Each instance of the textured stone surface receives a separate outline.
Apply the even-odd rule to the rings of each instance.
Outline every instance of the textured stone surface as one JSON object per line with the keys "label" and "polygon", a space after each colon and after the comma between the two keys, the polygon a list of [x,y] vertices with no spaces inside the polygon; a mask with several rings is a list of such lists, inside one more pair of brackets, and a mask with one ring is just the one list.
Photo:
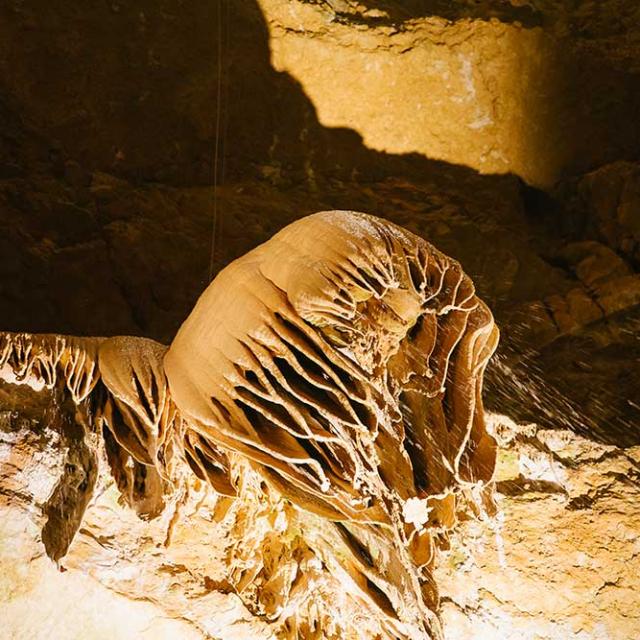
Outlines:
{"label": "textured stone surface", "polygon": [[[640,409],[635,398],[640,384],[638,365],[640,350],[639,288],[636,226],[640,213],[635,195],[640,184],[637,164],[620,162],[609,165],[560,186],[555,193],[556,204],[549,202],[536,213],[547,226],[546,243],[537,245],[545,259],[565,273],[564,288],[510,306],[502,317],[504,356],[497,365],[495,392],[511,415],[556,426],[560,423],[583,434],[590,434],[605,443],[631,446],[639,443]],[[563,224],[549,223],[559,213],[563,216]],[[512,387],[501,387],[510,378],[516,383]],[[504,394],[500,388],[512,389]]]}
{"label": "textured stone surface", "polygon": [[[466,165],[485,173],[515,173],[533,185],[550,187],[563,175],[590,168],[614,157],[635,153],[631,139],[637,140],[638,129],[628,121],[636,118],[640,106],[636,71],[617,58],[630,58],[630,48],[639,46],[632,32],[638,9],[618,18],[619,5],[599,2],[602,12],[618,20],[616,36],[627,35],[627,40],[610,39],[606,44],[588,32],[601,18],[594,8],[571,7],[549,2],[514,3],[500,2],[411,3],[400,9],[392,4],[263,0],[259,1],[268,21],[273,65],[297,78],[317,109],[319,121],[327,127],[348,127],[360,132],[367,147],[396,154],[416,152],[430,158]],[[618,90],[624,98],[618,102],[613,97]]]}
{"label": "textured stone surface", "polygon": [[[217,228],[213,273],[290,222],[316,210],[355,209],[372,212],[405,226],[461,261],[502,328],[503,343],[488,374],[488,404],[499,412],[596,439],[589,447],[630,447],[640,442],[640,308],[638,304],[638,90],[638,3],[631,0],[569,3],[557,0],[407,0],[401,3],[346,0],[203,2],[188,6],[175,1],[73,4],[20,0],[0,6],[0,330],[54,331],[82,335],[137,334],[168,342],[209,280],[214,195],[211,187],[216,123],[219,118]],[[453,638],[463,637],[470,618],[477,636],[535,637],[531,620],[551,638],[622,638],[638,636],[628,608],[620,557],[634,563],[634,540],[616,540],[615,517],[627,522],[635,494],[624,494],[636,477],[625,465],[609,469],[604,458],[597,472],[613,480],[592,507],[568,510],[565,494],[546,493],[550,485],[536,484],[536,492],[505,496],[504,548],[522,588],[510,595],[501,584],[494,538],[480,526],[469,535],[485,541],[467,575],[479,580],[480,566],[486,566],[493,595],[462,589],[443,609]],[[226,630],[252,619],[236,600],[228,599],[211,566],[191,555],[183,537],[169,579],[160,559],[166,552],[162,526],[138,520],[133,511],[116,505],[113,485],[96,500],[95,538],[80,532],[69,551],[78,566],[58,574],[42,552],[57,546],[43,532],[46,494],[56,484],[62,459],[48,457],[55,447],[32,459],[50,468],[39,480],[39,507],[11,513],[34,562],[28,568],[11,544],[3,548],[3,562],[25,591],[12,610],[16,637],[81,635],[66,602],[80,592],[85,598],[86,635],[122,638],[124,618],[131,622],[131,636],[189,637],[191,626],[162,622],[188,609],[199,637],[211,603],[229,613]],[[557,561],[538,538],[591,554],[576,561],[585,573],[563,563],[557,580],[572,601],[545,599],[554,614],[537,618],[521,615],[556,577],[548,573]],[[47,407],[28,408],[33,399],[13,395],[1,397],[13,425],[25,413],[38,423]],[[574,174],[545,193],[524,187],[517,176],[544,185]],[[13,506],[22,504],[11,466],[4,467]],[[514,171],[516,176],[483,175],[453,163],[464,163],[483,171]],[[156,568],[137,583],[130,564]],[[88,571],[126,598],[121,599],[85,577]],[[596,546],[600,519],[610,552]],[[85,479],[76,471],[69,476],[76,496]],[[548,511],[562,536],[549,536]],[[157,594],[172,593],[168,614]],[[587,480],[598,488],[607,483],[594,472]],[[151,589],[150,604],[131,602]],[[224,53],[219,93],[217,55]],[[98,536],[100,526],[114,533],[110,541]],[[43,442],[30,440],[22,451],[36,450]],[[43,617],[34,616],[33,600],[39,601]]]}
{"label": "textured stone surface", "polygon": [[[99,484],[99,458],[105,456],[121,498],[143,520],[159,518],[167,546],[193,481],[187,469],[214,491],[236,517],[224,546],[232,549],[219,559],[223,580],[254,614],[268,620],[279,637],[355,638],[361,636],[414,640],[440,639],[438,590],[432,572],[440,539],[456,526],[458,512],[493,510],[490,485],[496,458],[495,440],[487,434],[482,399],[483,374],[499,338],[492,316],[459,265],[417,236],[380,218],[348,211],[329,211],[302,218],[224,269],[208,287],[168,348],[152,341],[133,337],[79,338],[54,335],[0,333],[0,380],[17,387],[27,386],[50,397],[61,446],[66,455],[58,483],[47,498],[42,542],[53,561],[64,559]],[[19,460],[23,445],[7,454]],[[6,491],[12,491],[13,478],[7,473]]]}
{"label": "textured stone surface", "polygon": [[[181,505],[183,516],[178,524],[174,523],[176,504],[159,520],[142,520],[121,499],[98,440],[87,439],[90,446],[99,448],[97,485],[83,514],[79,531],[65,557],[55,567],[42,540],[57,487],[66,485],[71,471],[63,435],[74,421],[56,406],[58,394],[52,392],[36,393],[27,386],[3,385],[0,389],[0,509],[2,516],[0,530],[0,602],[4,613],[4,632],[6,638],[132,638],[271,638],[268,628],[246,610],[237,596],[228,593],[220,579],[224,574],[224,529],[212,522],[216,498],[195,479]],[[64,533],[57,524],[56,535]]]}
{"label": "textured stone surface", "polygon": [[495,416],[493,424],[502,445],[496,475],[498,499],[502,515],[493,523],[472,522],[453,543],[447,559],[442,562],[438,576],[443,586],[443,614],[446,638],[476,638],[557,640],[568,638],[579,640],[626,640],[640,635],[638,580],[640,573],[640,469],[638,462],[638,447],[624,449],[598,444],[561,429],[540,429],[533,425],[516,425],[505,417]]}
{"label": "textured stone surface", "polygon": [[[275,163],[276,171],[357,173],[368,176],[397,172],[397,162],[385,154],[416,154],[489,172],[512,172],[537,185],[550,185],[561,175],[584,171],[615,159],[637,157],[639,118],[637,4],[625,0],[579,3],[538,0],[530,2],[483,1],[379,3],[294,0],[203,1],[189,6],[175,0],[137,2],[135,8],[120,2],[53,5],[42,0],[8,0],[0,9],[0,75],[3,89],[2,106],[12,130],[6,149],[15,148],[17,119],[38,131],[49,147],[43,156],[63,165],[67,156],[81,166],[141,179],[187,184],[211,182],[215,133],[220,133],[218,148],[225,170],[238,176]],[[8,153],[6,173],[20,173],[20,163]]]}
{"label": "textured stone surface", "polygon": [[[131,509],[122,505],[104,460],[100,464],[98,487],[88,506],[80,530],[58,570],[46,554],[41,540],[45,509],[52,491],[65,472],[65,455],[50,398],[33,392],[29,387],[1,386],[0,480],[2,484],[0,560],[3,570],[0,594],[3,610],[9,612],[7,638],[83,637],[110,638],[275,638],[273,628],[250,613],[232,592],[224,567],[239,529],[251,525],[256,543],[277,512],[255,512],[260,502],[245,502],[248,512],[224,502],[193,477],[185,494],[159,520],[140,520]],[[538,429],[535,425],[516,425],[504,416],[494,416],[490,424],[501,445],[496,479],[500,512],[496,520],[466,522],[460,534],[450,538],[450,550],[440,554],[436,576],[444,594],[441,612],[446,640],[470,640],[478,638],[549,640],[628,640],[639,635],[638,590],[640,539],[638,504],[640,457],[637,447],[624,450],[582,439],[565,430]],[[283,526],[290,516],[287,509],[275,518]],[[20,414],[9,409],[20,405]]]}

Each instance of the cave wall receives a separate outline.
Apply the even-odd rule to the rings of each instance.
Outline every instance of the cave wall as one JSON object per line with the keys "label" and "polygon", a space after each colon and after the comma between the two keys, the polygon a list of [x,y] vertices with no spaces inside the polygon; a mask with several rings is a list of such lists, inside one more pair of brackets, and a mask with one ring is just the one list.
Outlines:
{"label": "cave wall", "polygon": [[[122,501],[104,459],[100,456],[96,489],[67,554],[56,565],[48,559],[42,539],[52,501],[59,486],[69,486],[69,453],[61,418],[49,394],[0,383],[0,574],[0,600],[5,638],[13,638],[180,639],[271,640],[291,639],[266,618],[247,608],[229,584],[228,556],[234,548],[250,571],[259,571],[250,554],[275,519],[286,528],[286,511],[270,512],[261,500],[231,505],[190,473],[186,493],[172,496],[162,517],[143,521]],[[436,576],[442,595],[441,613],[445,640],[630,640],[640,633],[638,594],[640,582],[640,446],[624,449],[598,444],[562,429],[542,429],[530,424],[517,424],[505,416],[493,415],[488,422],[499,444],[495,491],[500,513],[496,519],[467,519],[439,557]],[[64,521],[57,518],[54,527],[63,536]],[[264,549],[279,551],[274,539]],[[369,640],[366,635],[339,640]]]}
{"label": "cave wall", "polygon": [[[186,183],[210,183],[213,142],[218,98],[230,92],[230,72],[233,76],[233,114],[225,113],[225,126],[230,126],[234,144],[230,156],[243,156],[249,143],[256,158],[265,150],[260,138],[259,95],[265,95],[265,81],[261,79],[267,69],[266,32],[261,36],[261,16],[252,3],[227,3],[225,29],[233,30],[233,40],[223,30],[218,3],[210,0],[188,3],[174,1],[126,3],[93,1],[79,5],[71,3],[57,4],[31,0],[4,3],[0,10],[0,74],[2,91],[13,109],[26,123],[45,137],[53,160],[71,158],[87,169],[97,169],[137,179]],[[222,45],[231,69],[218,70],[218,53]],[[245,73],[241,73],[232,65],[242,56]]]}
{"label": "cave wall", "polygon": [[[307,176],[319,171],[367,177],[388,173],[408,173],[411,163],[397,164],[391,156],[413,154],[473,168],[483,173],[514,173],[533,185],[549,187],[562,177],[585,171],[615,159],[636,157],[640,133],[636,24],[639,9],[618,0],[572,7],[555,2],[466,2],[358,3],[349,1],[263,0],[182,3],[177,1],[126,3],[93,1],[82,5],[53,5],[40,0],[8,1],[0,9],[0,83],[4,106],[45,138],[48,159],[59,164],[69,157],[87,169],[110,172],[126,178],[185,184],[212,183],[214,142],[218,132],[219,173],[234,176],[283,170]],[[15,157],[4,171],[20,172]]]}
{"label": "cave wall", "polygon": [[[404,8],[395,3],[311,2],[303,0],[259,0],[269,24],[273,67],[295,76],[313,102],[322,125],[348,127],[360,133],[367,147],[392,153],[412,153],[472,167],[483,173],[515,173],[534,186],[549,187],[566,175],[584,171],[616,158],[636,156],[639,138],[640,88],[638,68],[614,56],[627,43],[614,41],[611,34],[589,32],[597,18],[607,15],[616,27],[606,26],[624,41],[625,31],[632,31],[638,10],[619,14],[619,4],[609,2],[581,10],[547,2],[525,3],[410,3]],[[606,34],[610,39],[606,48],[598,41]]]}
{"label": "cave wall", "polygon": [[[544,192],[525,185],[530,170],[546,183],[596,163],[636,153],[638,39],[633,27],[638,5],[617,0],[599,4],[468,2],[381,3],[268,1],[138,4],[136,9],[113,2],[56,7],[37,0],[4,3],[0,10],[0,325],[4,330],[108,335],[130,333],[169,342],[213,273],[295,219],[322,209],[358,209],[384,216],[424,236],[461,262],[502,325],[501,366],[489,372],[494,396],[522,419],[550,419],[561,413],[581,422],[586,433],[600,428],[592,412],[612,422],[613,440],[636,441],[636,406],[626,402],[639,377],[628,354],[637,352],[634,309],[639,304],[637,163],[616,161],[583,175],[569,176]],[[521,167],[470,168],[478,157],[508,145]],[[449,148],[449,162],[399,144],[422,137]],[[477,114],[495,112],[493,125],[470,130]],[[427,119],[416,118],[414,105],[423,104]],[[466,78],[473,82],[473,100],[467,100]],[[535,369],[535,397],[526,390]],[[449,74],[450,89],[437,80]],[[515,171],[501,175],[479,171]]]}
{"label": "cave wall", "polygon": [[[623,640],[638,627],[632,581],[620,558],[637,563],[637,539],[628,490],[637,480],[637,452],[619,452],[640,442],[639,368],[640,302],[640,219],[638,2],[622,0],[600,2],[408,0],[404,2],[268,0],[200,1],[49,3],[39,0],[7,0],[0,8],[0,329],[107,335],[131,333],[169,342],[208,281],[211,258],[215,272],[297,218],[321,209],[357,209],[381,215],[418,233],[460,261],[494,311],[504,338],[488,377],[487,403],[491,408],[567,431],[598,440],[577,463],[568,453],[570,473],[586,459],[591,480],[579,489],[584,500],[571,503],[570,487],[545,484],[516,469],[503,486],[508,573],[523,589],[507,594],[495,531],[484,532],[475,562],[448,576],[456,590],[445,607],[459,638],[480,628],[490,637],[521,637],[556,613],[558,621],[545,627],[549,639],[562,632],[586,639],[606,633],[593,622],[612,624],[609,636]],[[34,577],[3,547],[3,562],[16,576],[5,593],[26,581],[12,606],[17,616],[62,584],[54,577],[47,588],[35,585],[51,575],[34,533],[30,554],[40,554]],[[207,618],[209,601],[225,602],[203,569],[202,584],[185,588],[201,605],[197,615]],[[85,570],[99,554],[126,555],[116,543],[109,550],[84,533],[77,546],[93,548],[77,565]],[[564,614],[551,599],[530,600],[548,581],[571,594]],[[1,417],[7,424],[25,409],[11,393],[0,398]],[[584,532],[602,520],[615,557]],[[122,536],[121,510],[111,494],[104,496],[115,531]],[[135,608],[136,630],[157,619],[158,609]],[[484,572],[491,576],[484,587],[466,593],[460,583],[477,583]],[[215,255],[211,253],[214,197],[218,208]],[[545,545],[532,541],[557,526],[558,534]],[[566,551],[558,574],[551,544]],[[187,565],[181,553],[193,560],[186,544],[171,566]],[[111,590],[123,589],[121,581],[104,570]],[[212,188],[218,130],[218,189]],[[598,613],[585,622],[585,611],[595,597]],[[524,546],[518,522],[527,519],[528,540]],[[624,513],[625,530],[616,530],[617,513]],[[169,625],[168,633],[189,633],[188,628]],[[449,567],[460,568],[454,548]],[[513,632],[502,623],[518,618]],[[107,596],[98,588],[95,602]]]}
{"label": "cave wall", "polygon": [[187,184],[212,182],[215,131],[226,175],[246,175],[262,168],[303,173],[336,171],[342,175],[399,172],[393,162],[385,168],[385,154],[419,154],[427,158],[472,167],[483,173],[515,173],[533,185],[549,187],[561,177],[581,172],[615,159],[637,156],[640,91],[634,30],[638,9],[614,1],[570,9],[559,3],[410,3],[402,10],[394,3],[370,6],[365,3],[292,0],[164,2],[118,3],[92,1],[87,5],[54,5],[39,0],[9,1],[0,8],[0,83],[5,105],[46,139],[51,161],[68,157],[86,167],[135,179]]}
{"label": "cave wall", "polygon": [[64,176],[68,162],[80,165],[75,174],[101,171],[137,182],[150,181],[182,186],[213,184],[215,170],[219,181],[285,173],[297,179],[312,177],[315,170],[349,177],[356,166],[369,177],[409,171],[411,167],[394,157],[369,152],[358,134],[348,129],[327,129],[318,122],[314,107],[296,79],[271,67],[269,36],[262,8],[253,0],[244,2],[205,0],[187,4],[176,0],[137,3],[135,7],[93,0],[90,4],[54,6],[41,0],[11,1],[0,7],[0,84],[6,123],[7,142],[22,137],[38,139],[31,144],[41,151],[25,156],[21,143],[4,160],[3,174],[11,177],[25,174],[25,164]]}

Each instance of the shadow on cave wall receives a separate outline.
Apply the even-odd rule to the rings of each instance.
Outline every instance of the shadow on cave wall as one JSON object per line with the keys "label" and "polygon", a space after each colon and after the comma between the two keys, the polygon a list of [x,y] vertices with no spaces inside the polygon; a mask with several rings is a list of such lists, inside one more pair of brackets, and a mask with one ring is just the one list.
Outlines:
{"label": "shadow on cave wall", "polygon": [[[296,79],[271,67],[268,29],[256,0],[177,2],[173,0],[140,0],[134,9],[118,2],[64,3],[55,6],[42,0],[14,0],[0,7],[0,128],[4,143],[0,153],[0,174],[14,181],[5,193],[6,233],[0,237],[4,260],[0,274],[3,324],[5,328],[80,334],[129,332],[169,340],[206,284],[210,230],[204,227],[200,245],[190,247],[192,255],[174,258],[200,264],[185,276],[180,290],[164,296],[162,304],[141,309],[148,294],[129,285],[141,276],[160,250],[142,234],[155,232],[144,228],[129,248],[151,257],[134,263],[118,249],[123,237],[104,239],[104,230],[130,218],[137,205],[135,186],[166,185],[183,189],[213,184],[216,149],[219,184],[262,181],[280,194],[296,189],[310,192],[294,216],[299,217],[325,206],[363,209],[391,217],[393,203],[377,206],[380,198],[359,198],[353,192],[329,193],[328,180],[373,184],[391,176],[421,183],[455,203],[466,190],[488,221],[492,203],[503,195],[518,208],[518,179],[511,176],[481,176],[472,168],[429,159],[417,153],[399,155],[370,150],[354,130],[321,126],[314,107]],[[220,225],[215,270],[292,220],[290,212],[274,213],[276,224],[250,235],[251,215],[247,211],[246,242],[228,242],[228,226]],[[130,204],[110,206],[106,214],[96,211],[89,185],[98,171],[131,183]],[[465,264],[476,277],[483,294],[490,296],[480,271],[486,260],[469,250]],[[439,245],[458,256],[463,243],[448,235]],[[148,288],[163,288],[159,281],[175,279],[160,271],[148,275]],[[233,202],[220,202],[220,219],[233,217]],[[18,229],[11,208],[24,215],[26,230]],[[57,184],[33,184],[33,176],[49,176]],[[26,251],[27,235],[39,241]],[[152,312],[163,316],[163,323],[155,322]],[[118,292],[108,282],[116,278]],[[180,242],[166,248],[178,251]]]}
{"label": "shadow on cave wall", "polygon": [[[301,86],[289,74],[276,72],[270,64],[269,33],[257,0],[199,0],[189,3],[172,0],[139,0],[134,7],[117,1],[92,0],[87,3],[48,3],[44,0],[9,0],[0,7],[0,89],[27,124],[48,142],[47,154],[62,174],[65,158],[77,162],[87,171],[102,171],[136,181],[180,185],[211,184],[216,133],[221,143],[218,150],[223,159],[220,169],[228,180],[260,177],[263,172],[282,172],[299,179],[312,179],[313,174],[371,181],[389,175],[420,178],[440,173],[470,175],[465,168],[427,159],[417,154],[402,156],[371,151],[354,130],[324,128]],[[614,159],[637,157],[640,134],[640,86],[629,69],[602,56],[571,51],[567,42],[548,38],[539,57],[526,68],[509,69],[514,86],[523,85],[529,98],[515,107],[523,111],[518,144],[523,156],[550,159],[552,177],[562,171],[581,172]],[[378,3],[366,1],[365,9],[384,9],[389,16],[370,18],[394,25],[415,17],[435,16],[447,19],[495,19],[531,27],[543,18],[529,3],[423,0]],[[366,11],[341,11],[352,4],[343,0],[307,0],[313,4],[321,4],[357,27],[358,16],[370,16]],[[20,174],[14,157],[0,170],[13,175]]]}
{"label": "shadow on cave wall", "polygon": [[[357,168],[373,179],[390,171],[401,173],[421,171],[433,165],[416,165],[417,157],[403,159],[369,152],[355,131],[326,129],[319,124],[314,109],[299,84],[286,74],[271,68],[267,28],[256,2],[231,3],[209,0],[184,7],[167,1],[159,12],[149,1],[140,3],[137,11],[104,2],[94,3],[91,9],[35,1],[9,3],[0,7],[0,39],[2,82],[0,94],[1,164],[2,177],[16,177],[37,170],[62,174],[64,159],[78,161],[86,170],[99,170],[137,181],[151,181],[178,185],[211,184],[216,132],[222,140],[220,149],[227,178],[252,178],[260,164],[277,163],[279,169],[300,175],[312,167],[350,177]],[[218,68],[219,52],[224,60],[222,69]],[[216,84],[221,70],[222,85]]]}
{"label": "shadow on cave wall", "polygon": [[[177,2],[173,0],[139,0],[134,8],[118,2],[50,3],[43,0],[10,1],[0,6],[0,177],[11,183],[2,199],[0,249],[3,258],[0,276],[0,324],[3,329],[82,334],[134,333],[168,341],[204,287],[209,251],[210,200],[202,223],[194,223],[201,241],[183,241],[180,216],[189,216],[174,201],[155,226],[135,228],[139,195],[150,182],[182,188],[212,184],[216,130],[219,143],[218,180],[225,184],[256,181],[269,182],[274,205],[249,215],[250,200],[234,207],[235,194],[220,203],[222,219],[236,217],[244,244],[233,244],[227,221],[219,239],[218,268],[292,219],[326,206],[371,210],[408,226],[440,207],[457,216],[456,210],[471,209],[470,223],[433,240],[445,251],[461,259],[494,309],[514,301],[494,288],[511,253],[522,262],[518,295],[524,299],[564,285],[561,277],[550,266],[527,276],[526,236],[505,249],[506,236],[491,238],[491,228],[511,233],[512,218],[498,219],[510,208],[518,220],[524,216],[521,184],[515,176],[482,176],[470,168],[432,160],[418,154],[397,155],[369,150],[354,130],[323,127],[299,82],[271,67],[267,26],[256,0]],[[526,397],[527,362],[523,371],[494,376],[490,381],[503,409],[511,402],[532,407],[537,399]],[[97,171],[128,180],[122,200],[106,204],[110,218],[97,211],[87,187]],[[562,124],[542,120],[525,143],[533,149],[561,141]],[[354,190],[332,191],[331,182],[377,183],[375,195],[367,199]],[[430,186],[413,194],[379,185],[391,176]],[[555,83],[573,102],[575,81],[554,70],[539,82]],[[421,200],[410,218],[394,217],[394,198]],[[604,137],[610,129],[611,107],[601,103],[596,115],[604,125],[593,130]],[[264,225],[254,218],[278,213],[277,207],[288,198],[288,210]],[[402,11],[417,11],[433,3],[404,4]],[[17,210],[28,222],[28,232],[14,222]],[[437,218],[433,226],[412,229],[422,233],[443,223]],[[597,136],[584,138],[584,145],[598,144]],[[525,14],[514,12],[512,17],[528,24]],[[155,206],[154,196],[142,202],[146,208]],[[562,411],[562,405],[552,399],[552,411]],[[571,389],[557,391],[561,402]],[[629,88],[628,103],[638,96]],[[441,1],[442,12],[454,5]],[[288,196],[297,189],[306,195]],[[513,236],[528,232],[523,226]]]}
{"label": "shadow on cave wall", "polygon": [[[222,143],[227,178],[251,178],[260,164],[274,162],[293,174],[317,172],[374,180],[386,175],[420,176],[440,171],[447,163],[431,162],[418,155],[400,156],[369,151],[355,132],[348,129],[328,129],[319,124],[314,108],[299,84],[287,74],[274,71],[270,63],[269,36],[262,12],[254,0],[240,2],[205,0],[190,3],[142,0],[133,8],[117,2],[65,3],[48,3],[43,0],[11,1],[0,7],[0,70],[3,94],[8,95],[26,124],[47,139],[49,154],[56,160],[63,156],[79,163],[86,169],[103,171],[137,181],[150,181],[178,185],[210,184],[217,123]],[[222,84],[218,88],[218,53],[222,53]]]}

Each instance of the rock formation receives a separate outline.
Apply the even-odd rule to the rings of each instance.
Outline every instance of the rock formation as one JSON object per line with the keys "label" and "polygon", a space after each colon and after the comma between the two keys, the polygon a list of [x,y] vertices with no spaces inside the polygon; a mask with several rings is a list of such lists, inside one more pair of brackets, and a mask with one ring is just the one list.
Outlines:
{"label": "rock formation", "polygon": [[[640,197],[640,4],[635,0],[563,2],[556,0],[179,0],[91,3],[8,0],[0,5],[0,328],[12,333],[9,378],[25,375],[35,357],[33,386],[0,382],[0,610],[4,637],[24,638],[272,638],[294,623],[282,593],[291,606],[311,607],[329,631],[331,620],[304,593],[354,613],[354,625],[374,638],[381,617],[412,619],[411,610],[387,615],[374,600],[375,583],[397,589],[382,568],[376,576],[360,562],[385,524],[341,520],[349,535],[330,520],[301,509],[265,481],[286,483],[342,509],[345,477],[362,477],[361,489],[376,485],[373,475],[351,472],[349,445],[340,464],[325,471],[327,442],[320,449],[299,435],[324,402],[315,389],[279,385],[281,358],[274,356],[262,383],[250,378],[237,388],[262,410],[292,421],[284,457],[264,426],[246,435],[240,396],[224,387],[235,429],[225,435],[248,450],[265,441],[262,461],[226,451],[204,405],[198,429],[188,428],[165,373],[166,348],[214,274],[312,211],[366,210],[429,240],[462,265],[502,330],[500,344],[486,371],[484,385],[490,430],[497,441],[496,517],[465,519],[478,500],[458,501],[458,533],[430,530],[441,558],[417,580],[439,585],[441,619],[446,640],[626,640],[640,636],[638,617],[637,447],[640,442]],[[340,331],[318,327],[332,372],[335,358],[354,369],[374,364],[347,359]],[[408,515],[409,532],[424,513],[420,475]],[[386,409],[407,410],[389,369]],[[346,396],[352,404],[381,385],[377,374]],[[189,343],[206,339],[190,329],[185,349],[205,369],[211,364]],[[69,336],[136,335],[151,339],[42,338],[42,331]],[[336,574],[358,596],[333,598]],[[317,491],[321,473],[336,485],[335,495]],[[416,452],[408,447],[396,465],[413,468]],[[177,384],[191,379],[175,352]],[[315,558],[339,548],[330,570]],[[271,408],[272,388],[293,400]],[[299,464],[309,447],[321,466]],[[410,494],[411,484],[391,485],[399,496]],[[233,384],[249,368],[230,372]],[[300,566],[312,581],[300,586]]]}
{"label": "rock formation", "polygon": [[640,631],[637,592],[640,573],[640,448],[599,444],[565,429],[545,429],[533,424],[517,424],[505,416],[488,415],[489,430],[497,439],[499,451],[495,477],[499,516],[492,521],[468,521],[462,526],[435,572],[442,596],[442,615],[446,638],[497,638],[597,640],[623,640],[637,636]]}
{"label": "rock formation", "polygon": [[[47,502],[42,538],[49,557],[59,562],[69,548],[96,485],[99,454],[103,452],[123,501],[145,519],[159,517],[171,503],[175,514],[167,529],[167,543],[191,481],[184,475],[187,466],[223,500],[232,501],[235,517],[225,579],[250,610],[275,625],[278,637],[305,638],[440,638],[438,590],[432,575],[436,554],[461,512],[483,514],[493,510],[490,483],[495,462],[495,441],[486,431],[481,397],[483,372],[498,340],[491,315],[458,265],[415,235],[378,218],[349,212],[324,212],[298,221],[222,271],[208,288],[168,349],[150,340],[131,338],[72,338],[50,335],[4,334],[0,360],[3,381],[56,391],[77,435],[68,448],[64,474]],[[66,443],[71,427],[58,433]]]}

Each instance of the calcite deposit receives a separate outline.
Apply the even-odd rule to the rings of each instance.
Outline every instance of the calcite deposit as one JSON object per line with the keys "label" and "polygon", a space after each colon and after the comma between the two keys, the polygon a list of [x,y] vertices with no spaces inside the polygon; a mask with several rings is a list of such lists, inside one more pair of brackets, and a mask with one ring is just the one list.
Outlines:
{"label": "calcite deposit", "polygon": [[[122,501],[103,456],[99,458],[98,481],[76,536],[58,567],[48,558],[40,538],[51,494],[66,475],[64,433],[69,431],[69,419],[62,419],[52,393],[3,383],[0,388],[1,513],[0,536],[0,606],[5,616],[3,627],[6,638],[112,638],[275,639],[277,626],[247,609],[228,581],[227,560],[237,539],[247,540],[246,527],[253,527],[257,533],[241,556],[257,574],[264,570],[254,546],[265,532],[284,529],[293,513],[289,504],[272,511],[272,501],[265,501],[258,476],[244,478],[254,487],[245,502],[220,499],[190,472],[178,505],[172,498],[160,518],[142,519]],[[568,431],[515,423],[504,416],[488,415],[488,429],[497,438],[496,499],[500,512],[490,520],[468,519],[449,540],[449,550],[441,550],[435,574],[439,586],[444,637],[448,640],[498,639],[557,640],[626,640],[638,636],[637,580],[640,573],[639,448],[624,449],[595,443]]]}
{"label": "calcite deposit", "polygon": [[469,521],[462,527],[435,573],[442,592],[442,616],[447,639],[556,640],[626,640],[640,636],[638,581],[640,574],[640,448],[603,445],[560,428],[546,429],[534,424],[517,424],[505,416],[489,415],[490,432],[498,439],[499,452],[495,478],[500,515],[491,522]]}
{"label": "calcite deposit", "polygon": [[[0,324],[3,367],[0,388],[0,635],[14,640],[156,638],[246,639],[348,634],[346,619],[364,638],[399,635],[423,610],[429,627],[449,640],[628,640],[638,638],[638,445],[640,441],[640,3],[634,0],[150,0],[95,2],[6,0],[0,4]],[[418,365],[402,345],[412,345],[412,329],[400,340],[415,299],[379,292],[366,300],[368,279],[326,303],[353,331],[321,318],[313,333],[329,351],[310,363],[289,342],[291,326],[255,305],[255,287],[273,289],[245,258],[243,293],[212,310],[225,326],[195,330],[191,319],[181,333],[181,351],[168,347],[213,276],[288,225],[316,211],[365,210],[428,240],[461,264],[499,325],[502,339],[483,376],[489,432],[497,444],[493,491],[482,480],[468,490],[464,452],[456,466],[449,407],[450,375],[442,404],[449,454],[426,469],[415,463],[432,442],[413,442],[416,402],[397,372]],[[245,303],[252,319],[270,328],[246,352],[238,348],[217,361],[198,346],[255,326],[235,322]],[[357,398],[376,398],[377,443],[367,444],[368,407]],[[422,528],[434,542],[433,562],[416,567],[426,534],[403,540]],[[379,504],[393,522],[357,522],[358,514]],[[364,467],[360,451],[383,460],[380,451],[397,453],[392,464]],[[306,331],[303,302],[283,311]],[[329,422],[347,438],[318,441]],[[321,387],[303,380],[287,358],[296,359]],[[374,359],[401,343],[385,371]],[[433,482],[448,486],[436,514]],[[265,416],[290,430],[277,440]],[[427,371],[412,381],[433,391]],[[362,315],[381,328],[374,342]],[[459,310],[437,316],[447,328]],[[118,335],[150,338],[77,338]],[[314,499],[315,513],[299,506]]]}
{"label": "calcite deposit", "polygon": [[49,557],[59,562],[66,554],[99,482],[100,457],[106,460],[122,501],[144,519],[165,517],[163,545],[169,546],[191,489],[203,481],[217,497],[211,516],[214,521],[230,510],[234,520],[227,532],[224,583],[256,615],[269,622],[279,638],[441,638],[438,589],[432,575],[438,548],[444,544],[460,513],[486,515],[494,510],[490,484],[496,456],[495,440],[486,432],[482,402],[482,376],[499,336],[491,315],[458,264],[415,235],[381,219],[350,212],[324,212],[298,221],[222,271],[208,288],[168,349],[150,340],[135,338],[72,338],[52,335],[2,334],[1,367],[3,381],[51,393],[60,404],[57,437],[67,444],[64,471],[52,494],[46,497],[42,538]]}

